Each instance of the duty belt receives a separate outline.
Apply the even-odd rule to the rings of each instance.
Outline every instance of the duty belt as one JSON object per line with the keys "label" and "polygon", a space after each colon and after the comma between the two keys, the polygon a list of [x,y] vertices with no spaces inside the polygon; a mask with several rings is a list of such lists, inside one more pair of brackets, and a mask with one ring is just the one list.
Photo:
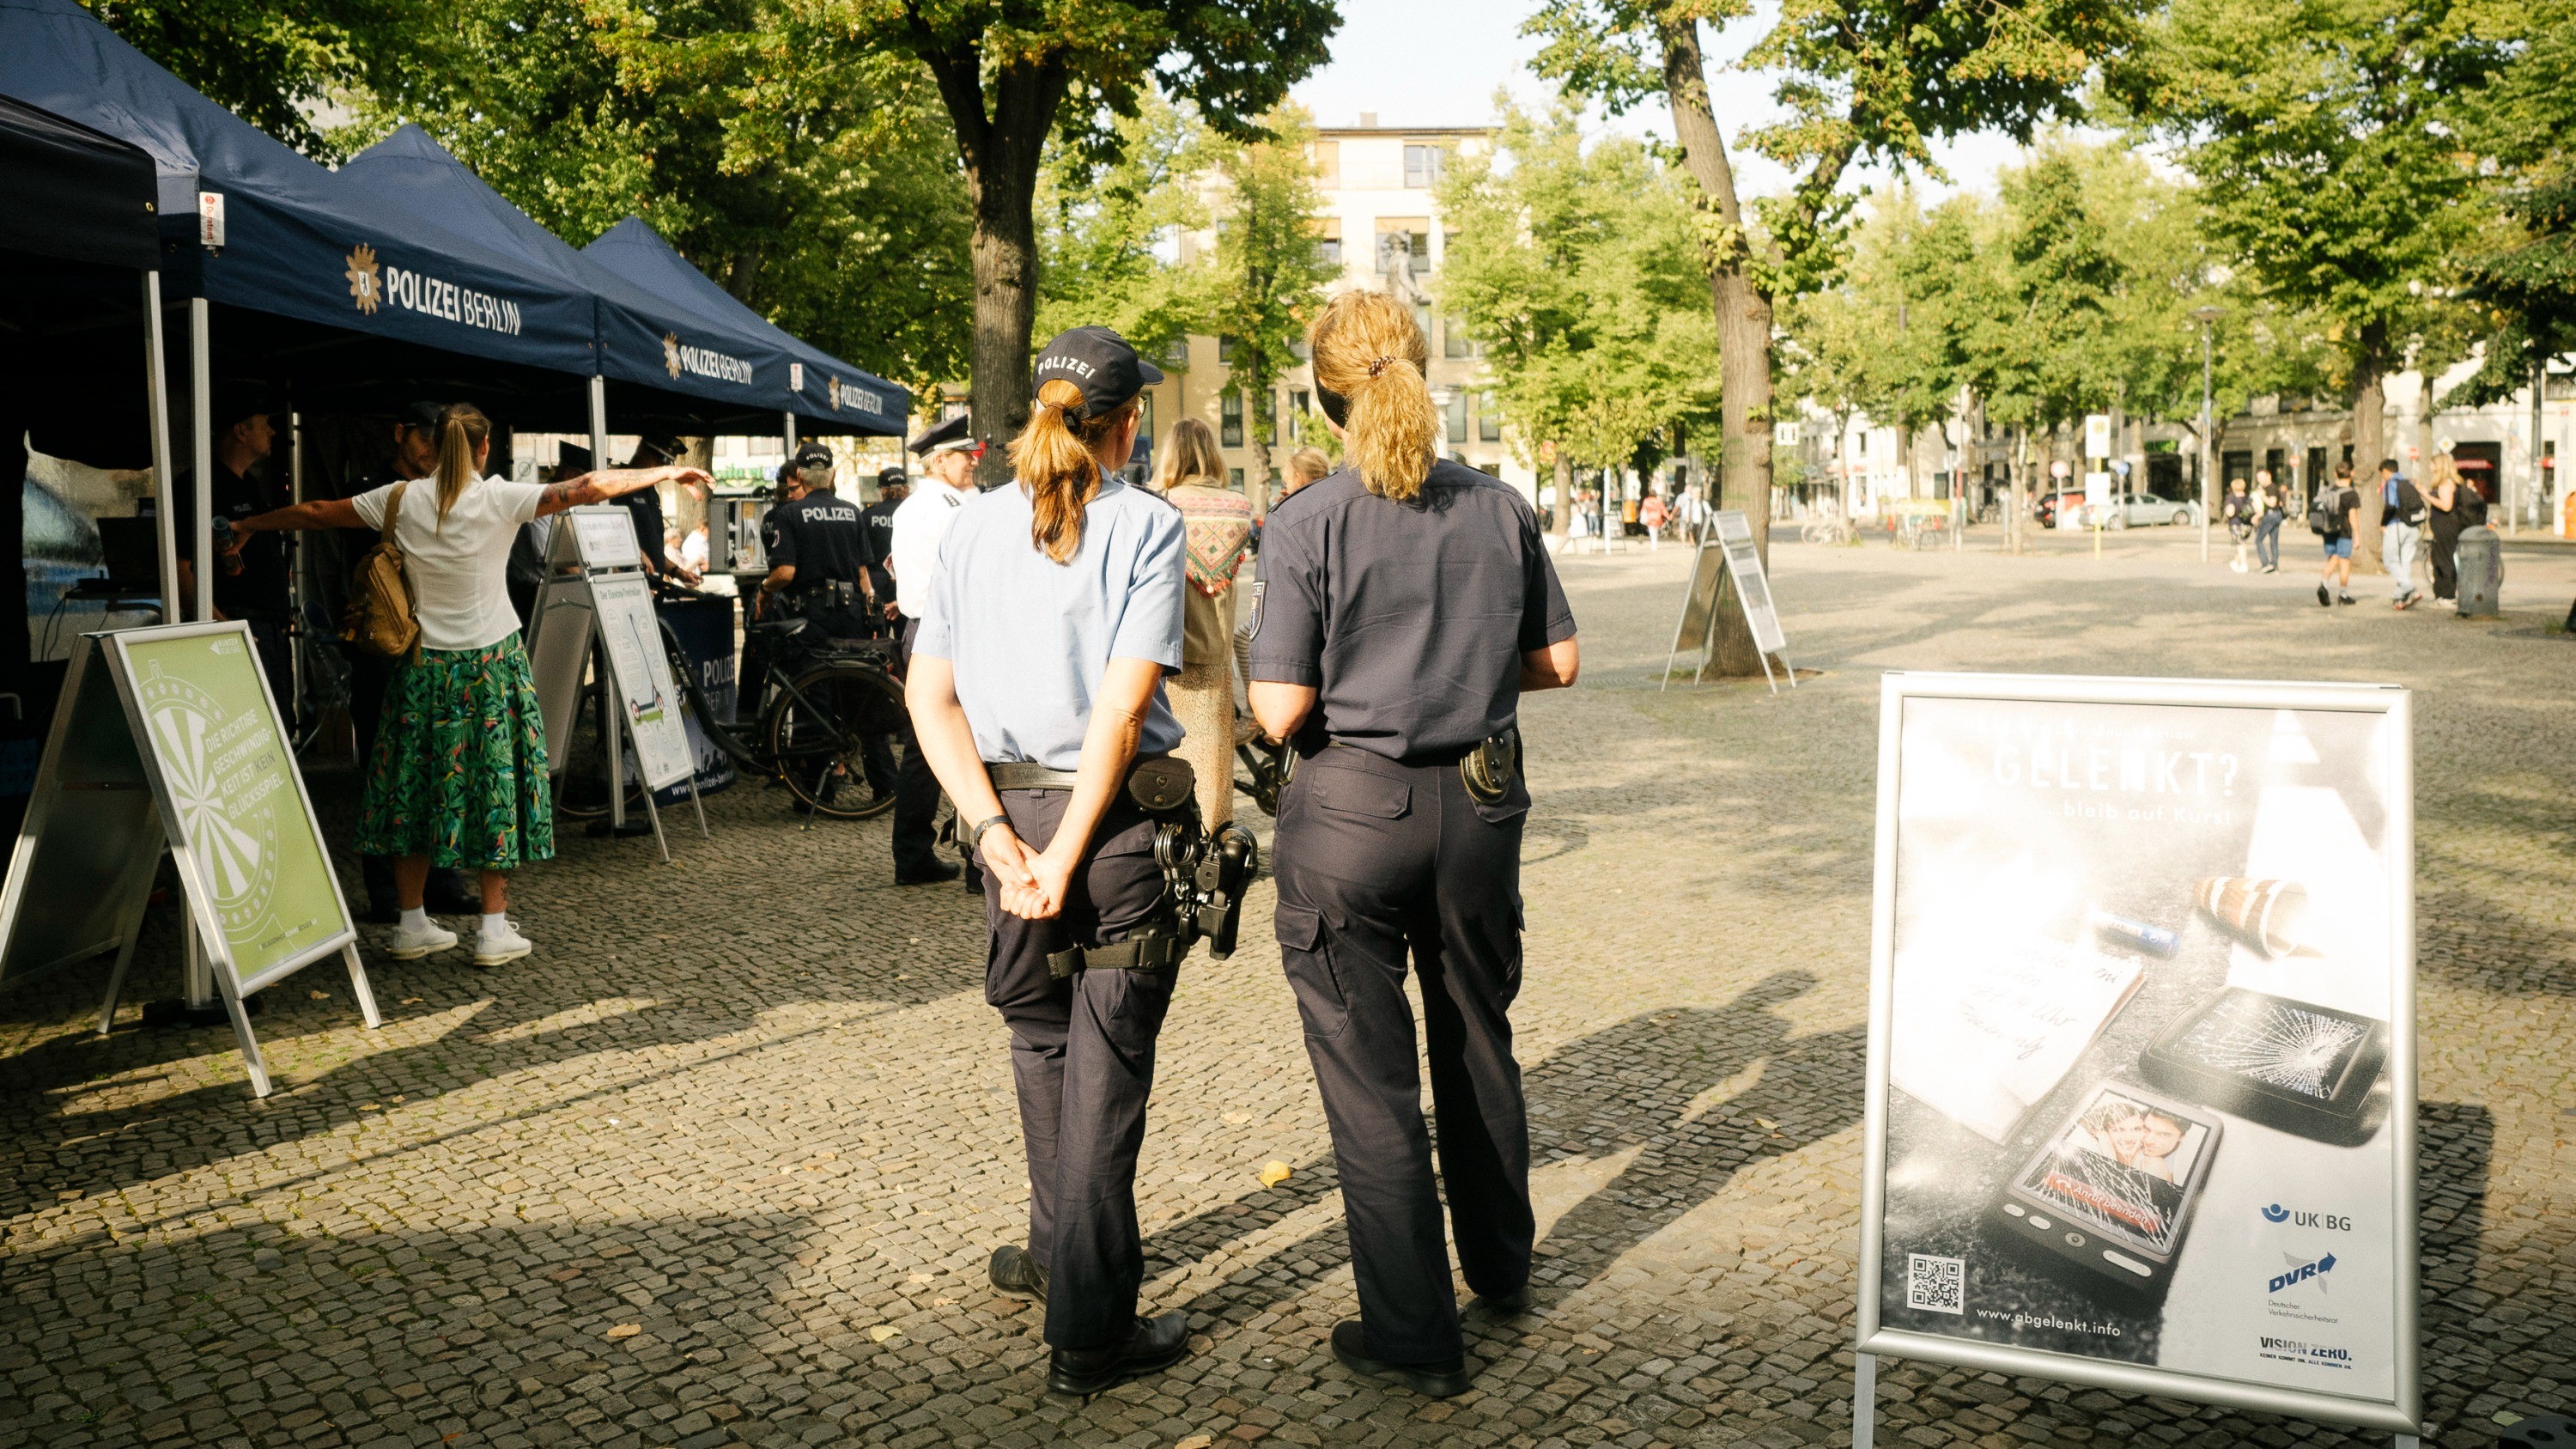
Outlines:
{"label": "duty belt", "polygon": [[1086,948],[1077,946],[1046,956],[1051,977],[1064,980],[1085,969],[1128,970],[1159,970],[1177,965],[1186,955],[1189,946],[1176,935],[1157,933],[1132,937],[1114,944]]}
{"label": "duty belt", "polygon": [[[1133,804],[1158,820],[1156,855],[1166,877],[1163,906],[1171,905],[1173,893],[1187,883],[1179,861],[1164,858],[1171,853],[1170,840],[1186,829],[1195,840],[1194,774],[1187,762],[1165,754],[1140,756],[1131,763],[1123,791]],[[1046,956],[1051,977],[1065,980],[1086,969],[1151,971],[1175,967],[1185,957],[1196,934],[1157,919],[1124,941],[1096,947],[1075,946]],[[1070,791],[1077,787],[1079,774],[1030,762],[987,763],[987,773],[996,791]]]}

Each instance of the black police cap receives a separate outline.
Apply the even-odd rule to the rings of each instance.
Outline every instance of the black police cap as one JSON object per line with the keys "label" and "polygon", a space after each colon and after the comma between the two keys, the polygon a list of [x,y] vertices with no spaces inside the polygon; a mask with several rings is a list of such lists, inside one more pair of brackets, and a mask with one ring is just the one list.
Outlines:
{"label": "black police cap", "polygon": [[906,469],[898,465],[883,467],[877,475],[877,480],[881,488],[891,486],[908,484],[910,480]]}
{"label": "black police cap", "polygon": [[800,469],[817,466],[829,468],[835,463],[829,447],[816,442],[809,442],[800,446],[793,459],[794,466]]}
{"label": "black police cap", "polygon": [[908,450],[917,455],[926,455],[950,446],[971,446],[969,415],[962,413],[925,430],[911,439],[906,445]]}
{"label": "black police cap", "polygon": [[1061,332],[1041,349],[1033,375],[1033,387],[1041,388],[1051,380],[1069,381],[1082,391],[1083,403],[1077,415],[1088,418],[1100,417],[1124,405],[1145,387],[1163,381],[1164,373],[1143,359],[1114,329],[1086,325]]}

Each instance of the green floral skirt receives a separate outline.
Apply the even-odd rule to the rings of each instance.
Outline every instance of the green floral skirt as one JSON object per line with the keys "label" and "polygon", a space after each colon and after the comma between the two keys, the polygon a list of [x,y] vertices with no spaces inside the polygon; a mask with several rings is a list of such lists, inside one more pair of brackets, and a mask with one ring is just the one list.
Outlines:
{"label": "green floral skirt", "polygon": [[554,856],[553,813],[541,718],[526,651],[515,633],[498,644],[474,651],[419,651],[389,683],[362,806],[357,847],[366,854],[429,856],[434,866],[504,870]]}

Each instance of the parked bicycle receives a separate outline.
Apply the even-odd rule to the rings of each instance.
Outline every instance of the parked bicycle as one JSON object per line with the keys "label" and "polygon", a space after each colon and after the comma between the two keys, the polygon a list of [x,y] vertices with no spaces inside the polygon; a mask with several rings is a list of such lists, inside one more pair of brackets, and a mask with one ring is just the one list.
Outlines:
{"label": "parked bicycle", "polygon": [[1855,541],[1856,531],[1848,518],[1840,514],[1811,516],[1801,525],[1800,536],[1803,542],[1814,544],[1849,544]]}
{"label": "parked bicycle", "polygon": [[[760,644],[765,667],[746,714],[730,722],[718,715],[697,676],[697,668],[666,621],[660,629],[673,674],[681,685],[683,715],[747,775],[783,783],[802,810],[834,819],[869,819],[894,807],[896,750],[907,730],[902,686],[893,673],[893,645],[886,640],[821,640],[802,618],[753,623],[745,634]],[[568,818],[593,819],[610,813],[598,689],[585,687],[557,791],[557,810]],[[629,809],[640,810],[642,792],[630,765],[626,773]]]}

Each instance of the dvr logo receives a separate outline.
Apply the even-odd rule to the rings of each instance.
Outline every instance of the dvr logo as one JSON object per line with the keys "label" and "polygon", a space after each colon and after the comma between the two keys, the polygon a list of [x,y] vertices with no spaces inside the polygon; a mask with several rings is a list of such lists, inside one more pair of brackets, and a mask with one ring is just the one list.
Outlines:
{"label": "dvr logo", "polygon": [[2292,1265],[2287,1271],[2270,1279],[2267,1292],[2277,1294],[2293,1286],[2317,1279],[2323,1288],[2322,1280],[2336,1266],[2337,1258],[2329,1254],[2322,1258],[2311,1262],[2300,1262],[2295,1259],[2288,1260]]}

